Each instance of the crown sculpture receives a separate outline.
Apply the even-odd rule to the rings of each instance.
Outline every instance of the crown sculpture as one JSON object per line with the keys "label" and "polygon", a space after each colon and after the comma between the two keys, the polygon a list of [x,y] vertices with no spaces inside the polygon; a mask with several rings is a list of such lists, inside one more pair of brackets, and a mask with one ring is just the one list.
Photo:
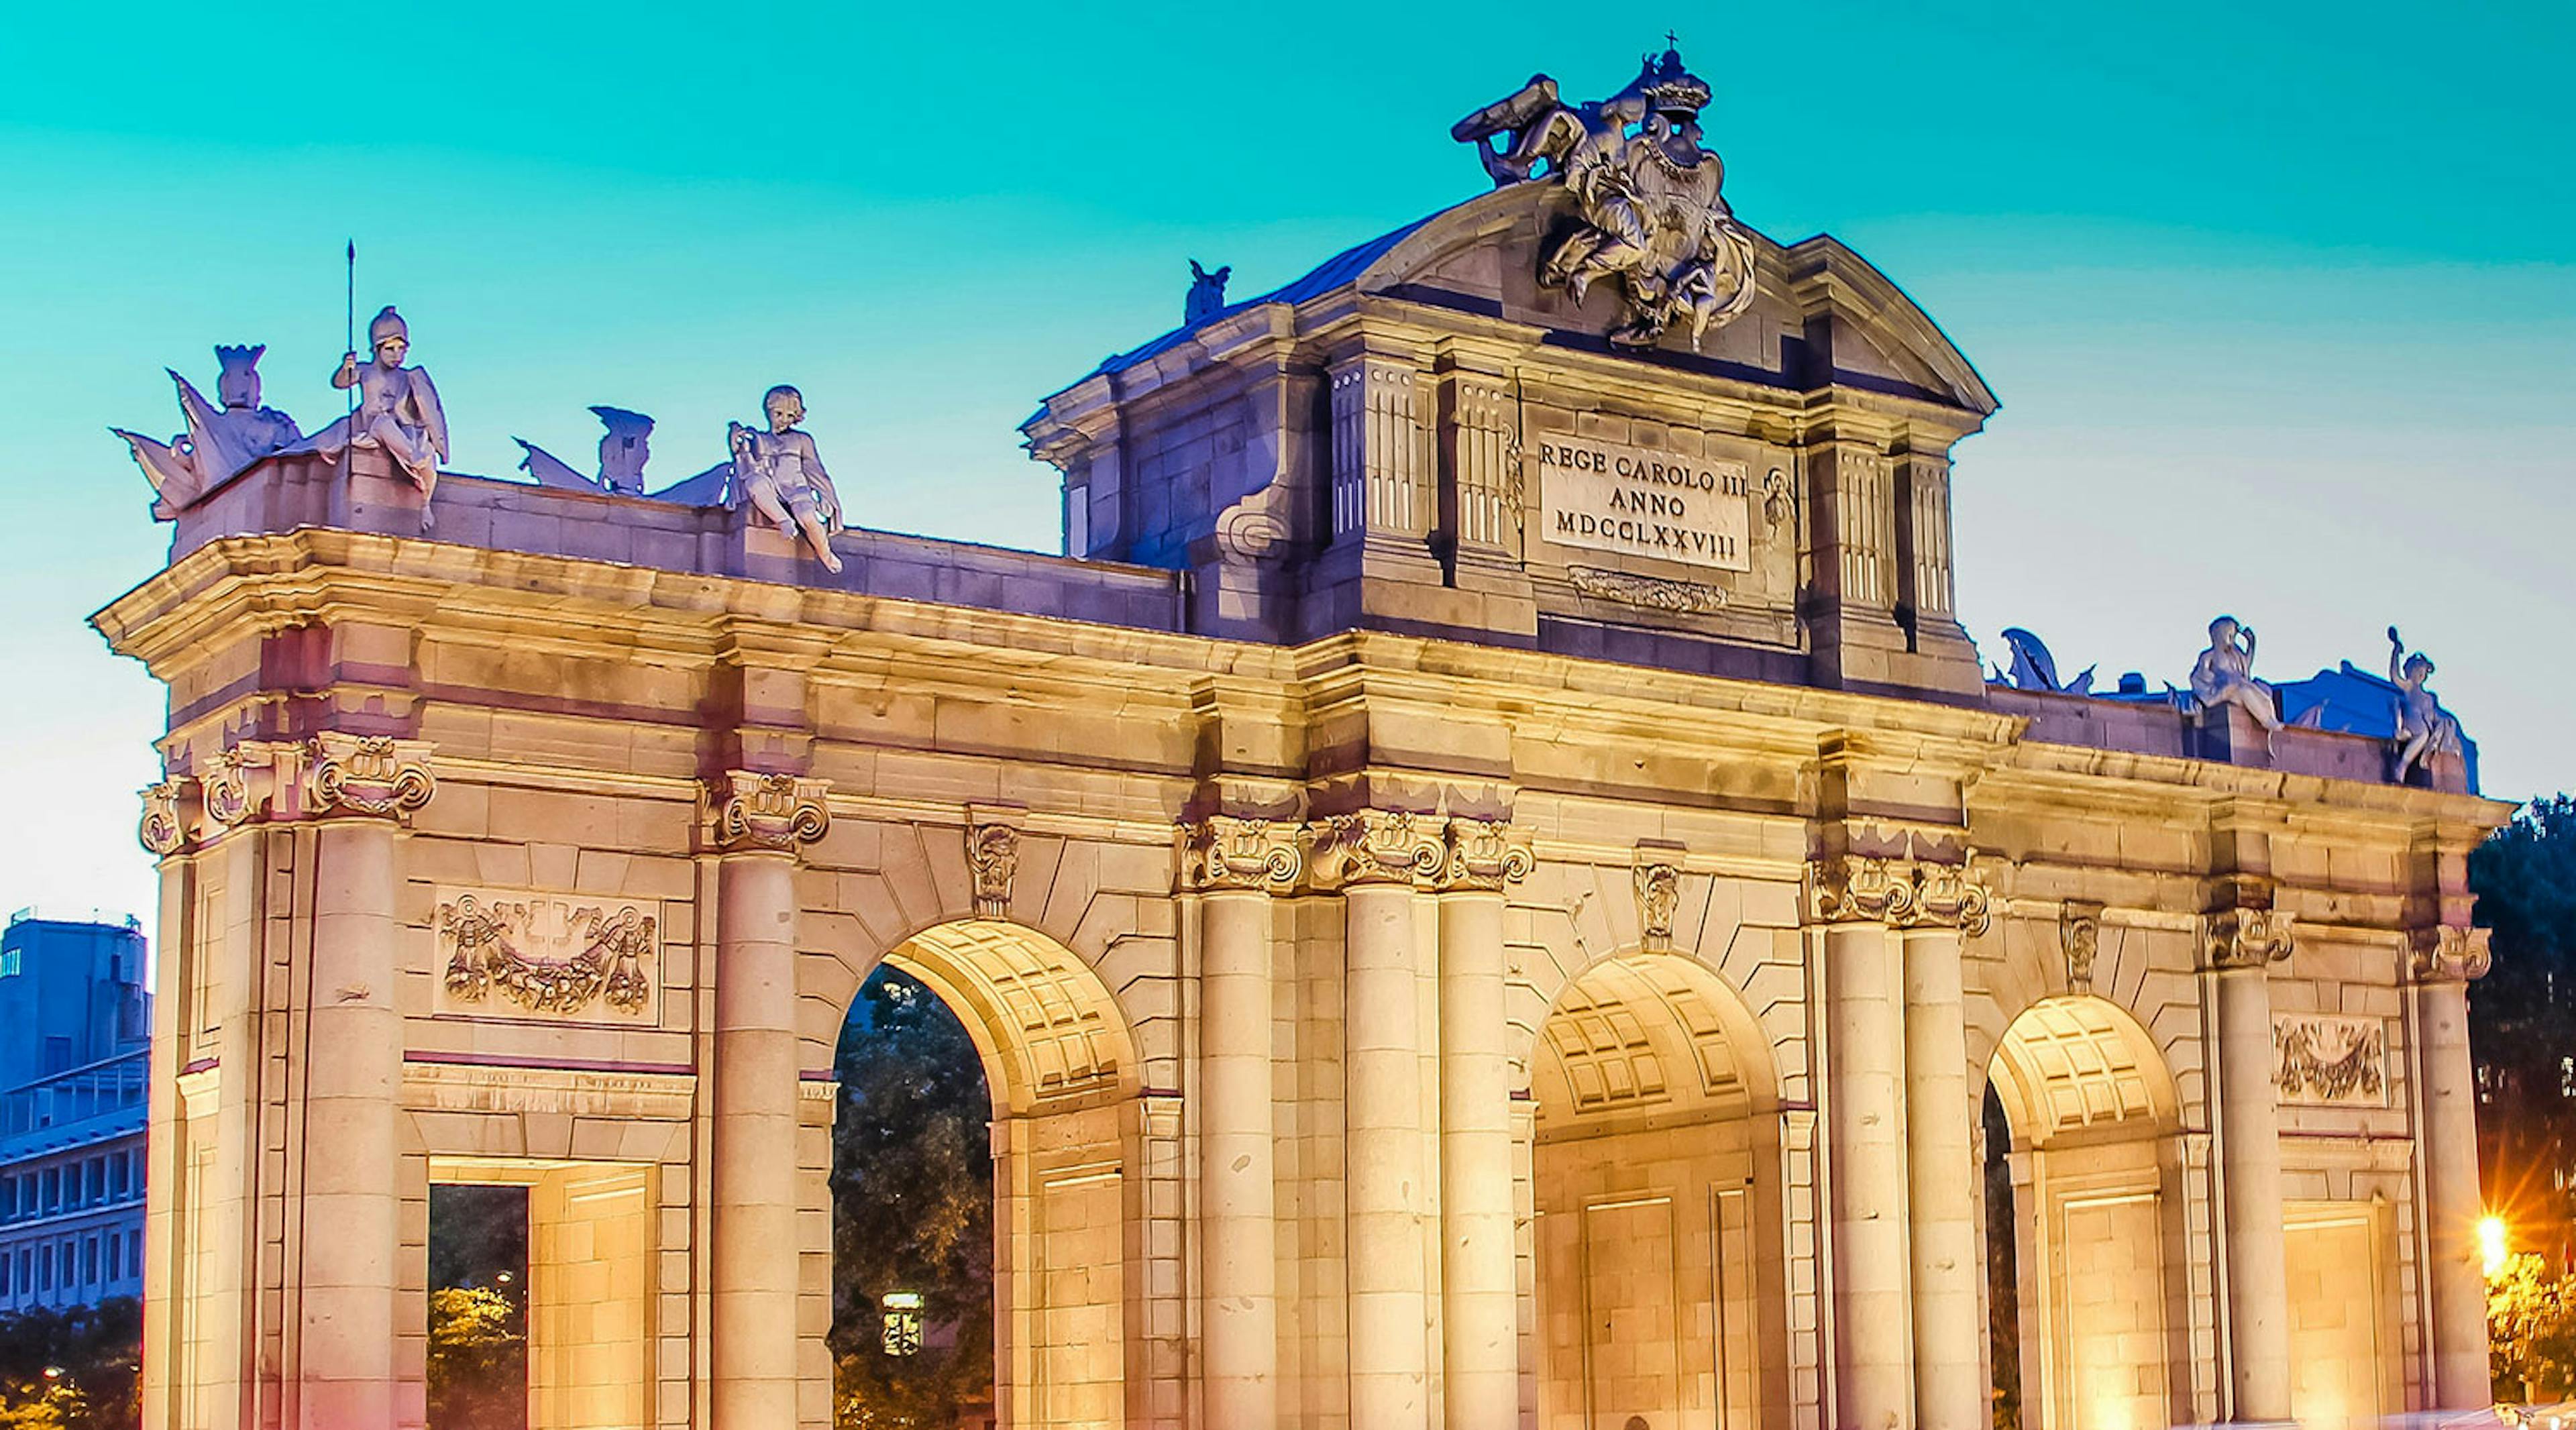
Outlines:
{"label": "crown sculpture", "polygon": [[1543,253],[1538,279],[1581,302],[1596,279],[1614,279],[1622,299],[1623,320],[1606,335],[1616,347],[1639,349],[1657,346],[1674,323],[1686,321],[1695,351],[1707,331],[1745,312],[1755,293],[1753,244],[1722,197],[1723,163],[1700,145],[1699,112],[1712,98],[1709,85],[1686,69],[1676,49],[1669,47],[1659,56],[1647,55],[1635,80],[1607,100],[1569,105],[1561,101],[1555,80],[1540,73],[1518,92],[1453,125],[1453,138],[1475,145],[1495,184],[1544,183],[1560,185],[1573,202],[1574,224]]}

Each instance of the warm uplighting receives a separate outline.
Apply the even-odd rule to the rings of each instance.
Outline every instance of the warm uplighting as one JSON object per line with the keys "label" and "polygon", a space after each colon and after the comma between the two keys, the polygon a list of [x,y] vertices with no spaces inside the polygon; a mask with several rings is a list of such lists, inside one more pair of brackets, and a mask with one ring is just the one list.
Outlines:
{"label": "warm uplighting", "polygon": [[2478,1239],[2485,1275],[2491,1280],[2502,1274],[2509,1260],[2509,1254],[2506,1223],[2500,1216],[2488,1215],[2480,1219],[2477,1228]]}

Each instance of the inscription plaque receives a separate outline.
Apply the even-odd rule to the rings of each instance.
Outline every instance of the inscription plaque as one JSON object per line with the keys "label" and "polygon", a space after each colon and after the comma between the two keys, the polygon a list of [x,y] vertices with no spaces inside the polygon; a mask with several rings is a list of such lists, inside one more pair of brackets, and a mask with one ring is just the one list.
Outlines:
{"label": "inscription plaque", "polygon": [[1743,462],[1692,459],[1674,452],[1571,439],[1546,441],[1539,446],[1541,500],[1540,533],[1547,541],[1591,550],[1733,571],[1749,571],[1749,471]]}

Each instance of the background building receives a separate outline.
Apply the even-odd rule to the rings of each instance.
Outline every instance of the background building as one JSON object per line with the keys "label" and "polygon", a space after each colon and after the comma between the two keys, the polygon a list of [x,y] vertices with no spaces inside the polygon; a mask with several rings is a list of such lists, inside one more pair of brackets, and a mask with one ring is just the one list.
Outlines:
{"label": "background building", "polygon": [[144,987],[145,941],[136,920],[113,923],[56,920],[19,913],[0,939],[0,1126],[0,1310],[79,1304],[140,1293],[150,993]]}

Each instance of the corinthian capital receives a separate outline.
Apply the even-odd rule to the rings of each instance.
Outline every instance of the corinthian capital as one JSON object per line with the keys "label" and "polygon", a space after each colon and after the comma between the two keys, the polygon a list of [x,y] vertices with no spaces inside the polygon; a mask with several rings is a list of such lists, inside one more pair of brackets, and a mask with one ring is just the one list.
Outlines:
{"label": "corinthian capital", "polygon": [[2239,908],[2216,911],[2206,916],[2204,948],[2205,966],[2214,970],[2257,969],[2289,959],[2294,947],[2293,914],[2271,908]]}
{"label": "corinthian capital", "polygon": [[1433,817],[1397,812],[1366,810],[1332,817],[1306,827],[1310,875],[1321,888],[1337,888],[1374,884],[1412,883],[1436,877],[1446,856],[1441,821]]}
{"label": "corinthian capital", "polygon": [[2491,968],[2490,928],[2438,925],[2410,930],[2409,975],[2417,983],[2467,982],[2482,978]]}
{"label": "corinthian capital", "polygon": [[1182,887],[1185,892],[1282,889],[1294,883],[1304,865],[1299,839],[1300,828],[1295,822],[1213,815],[1181,827]]}
{"label": "corinthian capital", "polygon": [[156,856],[165,857],[180,851],[189,843],[188,823],[183,810],[183,800],[190,782],[185,776],[175,776],[139,790],[142,812],[137,831],[142,847]]}
{"label": "corinthian capital", "polygon": [[736,770],[701,782],[701,825],[708,847],[716,852],[788,851],[821,838],[828,828],[828,780]]}
{"label": "corinthian capital", "polygon": [[1505,822],[1459,818],[1447,820],[1444,859],[1437,882],[1441,889],[1461,892],[1502,890],[1506,884],[1526,878],[1535,865],[1530,835]]}
{"label": "corinthian capital", "polygon": [[435,781],[429,765],[432,748],[429,742],[323,731],[307,742],[303,752],[307,768],[303,805],[306,814],[344,813],[378,817],[403,817],[427,804],[435,793]]}

